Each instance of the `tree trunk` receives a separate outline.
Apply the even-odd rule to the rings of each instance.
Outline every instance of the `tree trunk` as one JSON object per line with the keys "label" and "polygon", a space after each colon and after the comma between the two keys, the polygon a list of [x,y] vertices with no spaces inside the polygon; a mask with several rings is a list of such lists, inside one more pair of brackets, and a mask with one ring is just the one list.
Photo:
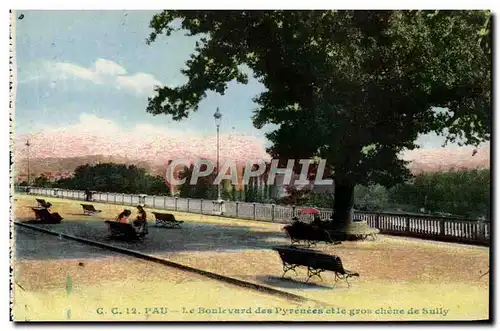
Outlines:
{"label": "tree trunk", "polygon": [[334,198],[334,206],[333,221],[336,229],[340,229],[344,228],[346,224],[352,220],[354,200],[354,184],[348,183],[336,182],[334,189],[335,193]]}

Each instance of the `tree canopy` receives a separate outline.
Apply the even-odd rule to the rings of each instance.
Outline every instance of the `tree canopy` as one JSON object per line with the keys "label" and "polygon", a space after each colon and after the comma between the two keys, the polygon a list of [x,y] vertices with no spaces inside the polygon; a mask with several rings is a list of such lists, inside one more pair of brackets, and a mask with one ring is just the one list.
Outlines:
{"label": "tree canopy", "polygon": [[490,138],[491,130],[491,21],[489,11],[163,11],[152,18],[150,25],[152,31],[147,41],[152,44],[160,34],[169,35],[176,30],[185,30],[188,35],[198,35],[200,39],[182,71],[188,79],[186,84],[172,88],[164,86],[156,88],[155,95],[150,98],[147,111],[153,114],[166,114],[179,121],[198,109],[198,105],[210,90],[223,95],[230,81],[248,82],[245,65],[267,89],[255,98],[256,107],[253,118],[254,126],[261,129],[267,123],[277,124],[279,128],[266,135],[273,145],[268,149],[273,157],[281,159],[319,157],[327,159],[328,169],[335,179],[336,209],[343,209],[338,219],[345,220],[352,203],[354,185],[377,183],[390,186],[411,176],[405,162],[397,157],[402,150],[416,148],[415,141],[418,135],[434,131],[446,136],[447,140],[476,145]]}
{"label": "tree canopy", "polygon": [[438,212],[455,214],[471,218],[483,217],[490,219],[490,212],[491,198],[490,194],[491,180],[491,173],[489,169],[474,169],[470,170],[459,170],[447,172],[424,174],[417,175],[412,183],[399,184],[390,190],[390,199],[395,202],[402,204],[410,204],[419,208],[423,208],[427,212]]}
{"label": "tree canopy", "polygon": [[170,191],[168,186],[165,181],[161,176],[154,176],[147,174],[145,169],[131,165],[108,163],[102,163],[95,165],[91,165],[87,164],[76,167],[73,177],[59,180],[53,185],[62,188],[86,190],[94,190],[104,192],[110,192],[136,194],[140,193],[160,195],[169,195]]}

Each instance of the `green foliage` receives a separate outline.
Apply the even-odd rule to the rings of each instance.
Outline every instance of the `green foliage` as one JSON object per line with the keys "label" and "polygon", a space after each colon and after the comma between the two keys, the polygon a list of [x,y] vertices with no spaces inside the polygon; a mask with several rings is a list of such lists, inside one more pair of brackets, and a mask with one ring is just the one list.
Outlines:
{"label": "green foliage", "polygon": [[154,176],[146,175],[145,180],[146,178],[146,188],[145,190],[146,194],[155,195],[170,195],[170,191],[169,187],[166,183],[164,178],[161,176]]}
{"label": "green foliage", "polygon": [[387,208],[389,201],[389,196],[386,188],[380,185],[376,185],[368,186],[356,185],[354,192],[354,207],[359,210],[374,211],[382,211]]}
{"label": "green foliage", "polygon": [[312,194],[311,190],[307,189],[299,189],[292,185],[287,185],[285,189],[287,196],[281,199],[281,203],[288,205],[304,205],[308,203],[310,198]]}
{"label": "green foliage", "polygon": [[235,190],[235,201],[242,202],[240,201],[244,201],[244,190],[240,189],[241,190]]}
{"label": "green foliage", "polygon": [[[178,187],[179,196],[185,198],[208,199],[212,199],[212,200],[217,198],[217,186],[213,184],[217,175],[213,172],[211,175],[198,178],[198,179],[194,185],[190,184],[194,168],[193,164],[190,167],[185,167],[179,174],[179,179],[186,179],[185,182]],[[202,171],[206,170],[202,167]]]}
{"label": "green foliage", "polygon": [[72,178],[61,179],[56,182],[54,186],[67,189],[90,190],[109,192],[137,194],[142,194],[169,195],[169,188],[164,179],[160,176],[152,176],[146,173],[145,169],[130,165],[107,163],[102,163],[95,165],[88,164],[77,167]]}
{"label": "green foliage", "polygon": [[251,178],[248,184],[245,184],[245,202],[257,202],[259,197],[259,193],[256,185],[255,178]]}
{"label": "green foliage", "polygon": [[332,209],[333,205],[333,197],[331,193],[316,193],[312,192],[308,197],[307,201],[304,205],[313,206],[319,208],[321,208]]}
{"label": "green foliage", "polygon": [[233,196],[234,192],[233,190],[233,186],[230,179],[222,179],[221,182],[221,198],[224,200],[230,201],[234,199]]}
{"label": "green foliage", "polygon": [[[371,211],[382,211],[388,207],[389,200],[389,196],[386,188],[380,185],[367,186],[357,185],[354,190],[354,208],[358,210]],[[317,193],[308,189],[301,189],[299,190],[294,187],[287,187],[286,189],[288,196],[281,199],[280,202],[284,204],[313,206],[319,208],[332,209],[334,204],[334,198],[333,194],[329,192],[323,193]]]}
{"label": "green foliage", "polygon": [[489,219],[491,200],[490,192],[491,186],[491,174],[489,169],[476,169],[472,170],[461,170],[448,172],[432,173],[417,176],[412,184],[402,184],[395,187],[390,191],[390,199],[396,203],[409,204],[422,208],[427,212],[436,213],[448,213],[473,218],[483,216]]}
{"label": "green foliage", "polygon": [[38,187],[42,187],[49,188],[53,186],[53,184],[50,180],[45,174],[42,174],[36,178],[35,179],[33,183],[34,186]]}
{"label": "green foliage", "polygon": [[[354,209],[364,211],[397,212],[428,213],[452,216],[460,216],[474,219],[480,217],[491,219],[490,211],[491,201],[491,173],[489,169],[474,169],[472,170],[463,170],[422,174],[415,177],[412,182],[397,185],[389,189],[379,185],[373,185],[369,186],[357,185],[354,190]],[[281,199],[280,203],[312,206],[331,209],[333,205],[333,197],[331,193],[315,193],[309,190],[299,190],[292,187],[286,188],[290,196]]]}
{"label": "green foliage", "polygon": [[76,181],[74,177],[70,177],[72,178],[61,178],[55,181],[53,185],[55,187],[65,189],[78,189],[80,188],[75,184]]}
{"label": "green foliage", "polygon": [[233,183],[231,186],[231,197],[233,201],[236,201],[237,197],[237,192],[236,187]]}
{"label": "green foliage", "polygon": [[274,203],[275,199],[271,195],[271,190],[274,185],[264,185],[266,184],[259,185],[257,178],[251,178],[248,184],[245,184],[242,192],[241,192],[243,196],[241,200],[246,202],[267,203]]}

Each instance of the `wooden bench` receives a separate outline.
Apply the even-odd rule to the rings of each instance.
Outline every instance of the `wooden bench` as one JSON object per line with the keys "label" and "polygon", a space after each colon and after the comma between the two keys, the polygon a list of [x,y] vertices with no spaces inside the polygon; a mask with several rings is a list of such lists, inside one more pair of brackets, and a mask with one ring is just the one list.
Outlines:
{"label": "wooden bench", "polygon": [[110,233],[110,237],[115,238],[126,240],[139,240],[143,238],[143,236],[140,236],[132,225],[128,223],[124,223],[113,221],[106,220],[105,222],[108,226],[108,229]]}
{"label": "wooden bench", "polygon": [[174,215],[173,214],[165,213],[152,212],[155,216],[156,219],[155,224],[158,226],[175,227],[180,228],[180,225],[185,222],[176,220]]}
{"label": "wooden bench", "polygon": [[56,224],[60,223],[64,219],[57,213],[51,213],[45,208],[32,208],[35,214],[35,221],[39,221],[39,223],[44,224]]}
{"label": "wooden bench", "polygon": [[344,279],[350,288],[350,285],[348,279],[352,277],[359,277],[358,273],[347,270],[344,269],[342,262],[339,256],[335,255],[329,255],[311,250],[302,248],[283,246],[278,247],[273,247],[273,250],[278,252],[283,263],[283,273],[282,277],[290,270],[292,270],[297,274],[295,269],[299,266],[303,266],[307,267],[308,274],[308,278],[306,282],[308,282],[311,277],[317,276],[321,279],[320,273],[324,271],[332,271],[335,275],[335,283],[340,279]]}
{"label": "wooden bench", "polygon": [[46,208],[47,209],[51,207],[52,205],[52,204],[48,202],[43,199],[38,199],[38,198],[36,199],[38,206],[39,206],[43,208]]}
{"label": "wooden bench", "polygon": [[101,212],[101,210],[96,210],[94,206],[90,204],[81,204],[82,207],[85,215],[92,216],[94,216]]}
{"label": "wooden bench", "polygon": [[299,245],[302,243],[308,247],[315,245],[319,242],[324,242],[328,244],[336,245],[341,244],[341,241],[335,240],[332,237],[329,232],[319,227],[308,224],[303,223],[295,223],[291,225],[288,225],[283,228],[290,239],[292,245],[298,244]]}

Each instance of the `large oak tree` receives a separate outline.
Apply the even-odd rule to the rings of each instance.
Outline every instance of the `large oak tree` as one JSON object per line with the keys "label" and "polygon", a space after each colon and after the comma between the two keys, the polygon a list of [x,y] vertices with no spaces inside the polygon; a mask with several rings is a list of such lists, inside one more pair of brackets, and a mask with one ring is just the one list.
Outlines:
{"label": "large oak tree", "polygon": [[477,144],[490,138],[491,126],[491,28],[490,13],[486,11],[278,11],[164,11],[155,15],[149,23],[152,31],[147,41],[152,44],[160,34],[170,35],[174,30],[184,30],[189,34],[201,37],[182,72],[188,79],[187,83],[176,88],[158,87],[147,108],[151,114],[168,114],[175,120],[184,119],[194,112],[209,90],[222,94],[232,80],[247,84],[248,78],[241,66],[246,65],[267,90],[254,98],[257,107],[253,119],[255,127],[261,128],[267,123],[277,124],[280,128],[268,134],[268,138],[273,144],[269,151],[273,157],[281,159],[319,157],[327,159],[328,167],[335,181],[334,219],[340,227],[351,218],[354,184],[378,183],[389,186],[408,178],[409,172],[397,154],[404,149],[414,149],[417,136],[434,131],[446,135],[449,141],[459,140],[467,144]]}

